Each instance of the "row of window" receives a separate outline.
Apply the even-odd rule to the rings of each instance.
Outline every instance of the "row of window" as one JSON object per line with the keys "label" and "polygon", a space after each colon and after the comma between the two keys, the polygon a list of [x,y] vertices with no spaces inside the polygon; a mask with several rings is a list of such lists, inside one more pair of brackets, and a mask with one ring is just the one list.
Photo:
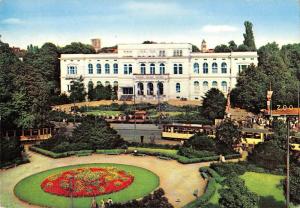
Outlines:
{"label": "row of window", "polygon": [[[194,84],[194,89],[195,93],[199,93],[200,91],[200,85],[199,81],[195,81]],[[227,83],[226,81],[222,81],[221,84],[221,90],[225,92],[227,92]],[[209,85],[208,81],[205,81],[202,83],[203,91],[207,91],[209,89]],[[180,83],[176,83],[176,88],[175,86],[176,92],[176,93],[180,93],[181,89],[181,87]],[[217,81],[213,81],[211,87],[214,88],[218,88],[218,83]]]}
{"label": "row of window", "polygon": [[[203,63],[202,68],[202,70],[203,74],[208,74],[209,70],[208,63]],[[221,72],[222,74],[226,74],[227,72],[227,65],[224,61],[222,64],[221,62]],[[200,68],[199,63],[194,63],[193,69],[194,67],[194,72],[195,74],[199,74],[200,72]],[[212,73],[218,73],[218,64],[214,62],[213,64],[212,62],[211,70],[212,68]]]}
{"label": "row of window", "polygon": [[[181,64],[173,64],[173,73],[176,74],[183,74],[183,65]],[[124,74],[132,74],[133,70],[132,64],[124,64],[123,66],[124,72]],[[75,66],[68,66],[67,68],[68,72],[66,73],[71,74],[77,74],[77,67]],[[209,70],[209,68],[208,63],[203,63],[202,68],[203,75],[204,74],[208,74]],[[193,67],[195,75],[200,73],[200,68],[199,63],[194,63]],[[226,75],[227,71],[227,65],[224,61],[221,65],[221,73]],[[154,63],[150,63],[150,74],[156,74],[156,67]],[[159,74],[165,74],[165,64],[161,63],[160,65],[159,63]],[[218,73],[218,64],[214,62],[211,67],[212,71],[212,73]],[[140,74],[146,74],[146,65],[147,64],[143,63],[140,66]],[[110,66],[107,62],[104,66],[104,73],[106,74],[110,74]],[[101,64],[97,63],[99,64],[96,64],[96,71],[97,75],[102,73]],[[118,74],[118,64],[114,62],[113,67],[113,74]],[[88,74],[93,74],[94,72],[93,66],[92,64],[88,64]],[[239,70],[240,72],[242,68],[241,65],[239,65]],[[243,69],[247,66],[248,65],[243,65]]]}

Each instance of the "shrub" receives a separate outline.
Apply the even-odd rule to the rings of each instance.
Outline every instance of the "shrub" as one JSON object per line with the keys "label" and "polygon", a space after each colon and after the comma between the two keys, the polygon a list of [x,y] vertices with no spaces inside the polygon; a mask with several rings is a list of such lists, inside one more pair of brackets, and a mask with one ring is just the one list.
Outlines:
{"label": "shrub", "polygon": [[188,140],[184,142],[183,147],[191,147],[196,150],[203,150],[215,152],[216,150],[216,143],[214,139],[210,138],[206,135],[205,134],[197,133]]}
{"label": "shrub", "polygon": [[199,158],[206,157],[215,156],[217,155],[213,152],[202,150],[203,151],[198,151],[194,149],[191,147],[185,148],[187,147],[183,147],[179,148],[178,154],[189,158]]}
{"label": "shrub", "polygon": [[244,174],[247,170],[247,167],[241,163],[234,163],[228,162],[230,163],[214,163],[209,166],[222,176],[226,177],[229,176],[236,175],[240,175]]}
{"label": "shrub", "polygon": [[196,208],[200,207],[209,201],[214,194],[215,194],[216,190],[216,185],[217,183],[215,179],[214,178],[210,178],[212,179],[209,179],[207,186],[205,190],[205,193],[200,197],[186,205],[182,208]]}

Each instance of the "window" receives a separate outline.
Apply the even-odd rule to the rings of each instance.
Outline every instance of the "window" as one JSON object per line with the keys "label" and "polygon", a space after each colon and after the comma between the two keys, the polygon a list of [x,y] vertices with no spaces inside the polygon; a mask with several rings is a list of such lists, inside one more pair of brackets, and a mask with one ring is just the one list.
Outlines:
{"label": "window", "polygon": [[165,50],[160,50],[159,52],[159,56],[164,57],[165,55]]}
{"label": "window", "polygon": [[217,63],[213,62],[215,63],[212,63],[212,73],[218,73],[218,68]]}
{"label": "window", "polygon": [[105,65],[105,74],[110,74],[110,66],[107,62]]}
{"label": "window", "polygon": [[221,85],[222,87],[222,91],[227,92],[227,82],[226,81],[222,81]]}
{"label": "window", "polygon": [[239,73],[240,73],[248,67],[248,65],[238,65],[238,69]]}
{"label": "window", "polygon": [[203,83],[203,90],[206,91],[208,90],[208,83],[209,82],[205,81]]}
{"label": "window", "polygon": [[208,74],[208,63],[203,63],[203,74]]}
{"label": "window", "polygon": [[161,63],[160,66],[160,74],[165,74],[165,64]]}
{"label": "window", "polygon": [[199,64],[198,63],[194,63],[194,72],[195,74],[199,74]]}
{"label": "window", "polygon": [[150,74],[155,74],[155,64],[153,63],[151,64],[150,65]]}
{"label": "window", "polygon": [[177,64],[174,64],[173,67],[174,70],[174,74],[178,74],[178,68]]}
{"label": "window", "polygon": [[179,65],[178,69],[180,70],[178,70],[179,74],[183,74],[183,69],[182,64],[179,64]]}
{"label": "window", "polygon": [[67,69],[67,74],[77,74],[77,67],[75,66],[68,66]]}
{"label": "window", "polygon": [[144,95],[144,87],[143,83],[139,82],[137,85],[137,94],[140,95]]}
{"label": "window", "polygon": [[132,64],[129,64],[128,70],[128,74],[132,74]]}
{"label": "window", "polygon": [[126,64],[124,64],[124,74],[128,74],[128,65]]}
{"label": "window", "polygon": [[153,83],[149,82],[147,85],[147,95],[153,95]]}
{"label": "window", "polygon": [[96,66],[97,74],[101,74],[101,64],[98,63]]}
{"label": "window", "polygon": [[180,88],[180,83],[176,83],[176,93],[180,93],[181,89]]}
{"label": "window", "polygon": [[114,62],[113,67],[114,74],[118,74],[118,65],[119,64],[115,63]]}
{"label": "window", "polygon": [[228,73],[227,72],[227,65],[224,61],[221,65],[221,72],[224,74]]}
{"label": "window", "polygon": [[183,55],[182,50],[174,50],[173,52],[173,56],[182,56]]}
{"label": "window", "polygon": [[158,82],[157,85],[157,92],[158,96],[165,94],[164,93],[164,87],[162,82]]}
{"label": "window", "polygon": [[110,84],[109,80],[108,82],[107,80],[105,83],[105,86],[109,86]]}
{"label": "window", "polygon": [[213,81],[212,84],[212,88],[217,88],[218,86],[217,81]]}
{"label": "window", "polygon": [[93,74],[93,65],[92,64],[88,64],[88,74]]}
{"label": "window", "polygon": [[200,86],[198,81],[194,81],[194,91],[195,93],[199,93],[200,89]]}
{"label": "window", "polygon": [[142,74],[146,74],[146,67],[144,63],[143,62],[140,66],[140,73]]}

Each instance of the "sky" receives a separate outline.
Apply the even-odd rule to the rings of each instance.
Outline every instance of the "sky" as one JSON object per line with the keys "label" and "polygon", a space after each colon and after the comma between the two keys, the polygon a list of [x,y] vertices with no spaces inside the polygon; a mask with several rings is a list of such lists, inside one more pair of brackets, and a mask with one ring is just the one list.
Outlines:
{"label": "sky", "polygon": [[24,48],[30,44],[41,46],[44,42],[51,42],[57,45],[62,46],[74,42],[90,43],[90,38],[101,38],[102,46],[111,46],[120,43],[140,43],[146,40],[150,40],[158,42],[169,42],[192,43],[199,46],[204,38],[210,49],[219,44],[225,44],[232,40],[241,45],[243,41],[244,26],[243,22],[247,20],[252,22],[255,40],[258,47],[274,41],[281,45],[291,43],[300,42],[300,0],[0,0],[0,30],[1,40],[13,46]]}

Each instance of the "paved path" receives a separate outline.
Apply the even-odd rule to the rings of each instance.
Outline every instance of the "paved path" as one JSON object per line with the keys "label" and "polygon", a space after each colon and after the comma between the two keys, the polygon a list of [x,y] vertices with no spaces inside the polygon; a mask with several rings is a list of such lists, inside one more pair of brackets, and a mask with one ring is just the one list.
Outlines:
{"label": "paved path", "polygon": [[200,166],[206,166],[210,163],[203,163],[183,165],[173,160],[168,161],[159,159],[155,157],[146,156],[144,157],[138,157],[130,155],[104,155],[94,154],[90,156],[82,157],[77,157],[75,156],[66,158],[56,159],[49,158],[33,152],[29,152],[31,163],[26,164],[0,172],[0,207],[10,208],[33,207],[18,200],[13,193],[13,189],[17,182],[28,176],[45,170],[68,165],[92,163],[115,163],[133,165],[145,168],[150,170],[157,174],[160,178],[160,186],[164,189],[169,200],[175,207],[181,207],[194,199],[193,192],[195,189],[199,189],[199,194],[203,194],[207,182],[201,178],[198,170]]}

